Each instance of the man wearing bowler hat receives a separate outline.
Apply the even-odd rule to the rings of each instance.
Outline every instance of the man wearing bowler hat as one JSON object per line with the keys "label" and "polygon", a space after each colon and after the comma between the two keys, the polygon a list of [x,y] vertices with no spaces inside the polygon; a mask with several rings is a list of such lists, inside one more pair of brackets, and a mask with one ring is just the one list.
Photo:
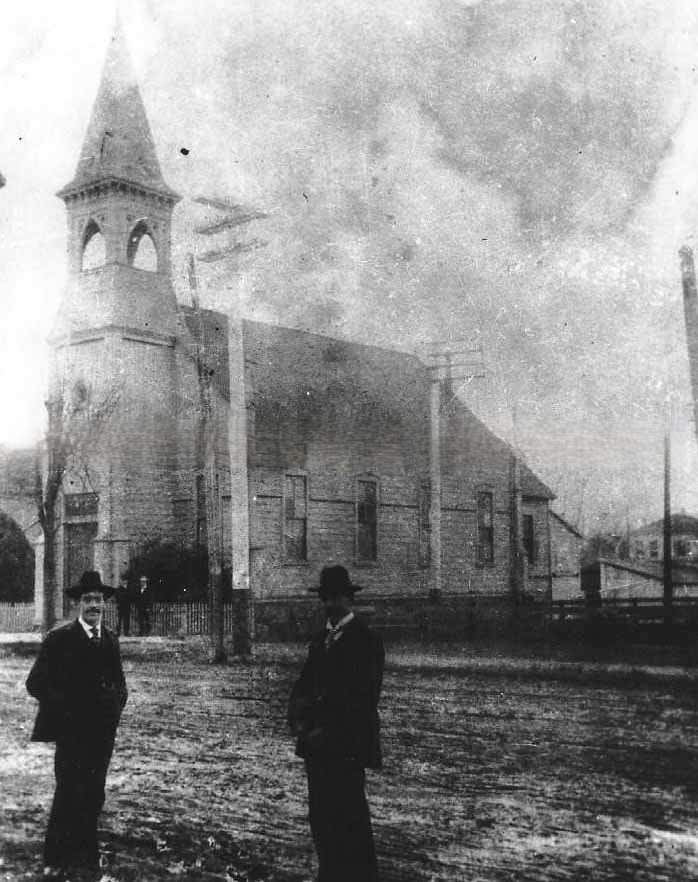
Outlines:
{"label": "man wearing bowler hat", "polygon": [[27,680],[27,690],[40,702],[32,737],[33,741],[55,741],[55,770],[56,786],[45,839],[43,878],[47,880],[67,880],[70,869],[97,873],[99,869],[97,821],[105,799],[105,780],[120,716],[127,699],[127,693],[117,637],[102,624],[104,602],[113,592],[112,588],[103,584],[99,572],[86,570],[78,584],[67,589],[66,594],[79,603],[78,619],[47,633]]}
{"label": "man wearing bowler hat", "polygon": [[381,768],[378,705],[383,673],[384,651],[381,638],[356,617],[352,608],[354,595],[361,588],[351,582],[347,570],[339,565],[322,569],[318,591],[327,616],[326,625],[311,641],[307,659],[290,697],[288,721],[297,738],[296,753],[305,759],[308,784],[310,826],[319,862],[318,882],[378,882],[377,865],[369,811],[365,793],[365,768]]}

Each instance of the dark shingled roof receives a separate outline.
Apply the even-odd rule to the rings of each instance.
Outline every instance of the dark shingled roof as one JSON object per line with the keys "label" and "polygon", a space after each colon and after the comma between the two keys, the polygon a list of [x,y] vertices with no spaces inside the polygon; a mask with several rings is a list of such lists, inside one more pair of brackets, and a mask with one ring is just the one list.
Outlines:
{"label": "dark shingled roof", "polygon": [[[698,518],[683,513],[671,514],[671,527],[672,533],[676,533],[689,534],[698,537]],[[630,532],[632,536],[639,536],[645,533],[651,533],[662,532],[663,528],[663,519],[659,519]]]}
{"label": "dark shingled roof", "polygon": [[[296,408],[301,405],[322,407],[325,401],[359,397],[385,414],[394,413],[397,420],[406,415],[416,422],[428,427],[430,379],[425,365],[416,357],[408,353],[333,338],[305,331],[245,320],[243,327],[246,373],[255,403]],[[500,462],[511,457],[512,449],[492,432],[459,400],[454,399],[444,439],[444,471],[468,467],[479,461]],[[521,463],[521,483],[524,496],[547,499],[554,499],[554,494],[525,464]]]}
{"label": "dark shingled roof", "polygon": [[96,98],[74,178],[58,195],[62,197],[96,183],[116,180],[137,184],[174,200],[180,199],[176,193],[168,187],[163,178],[157,157],[151,131],[130,59],[122,27],[117,21],[106,58],[99,90]]}
{"label": "dark shingled roof", "polygon": [[310,332],[245,320],[243,327],[246,369],[252,387],[255,400],[261,399],[281,405],[294,403],[294,408],[302,399],[308,404],[319,405],[326,400],[350,395],[378,405],[383,413],[409,414],[420,419],[428,419],[428,380],[425,370],[417,358],[405,353],[328,337]]}
{"label": "dark shingled roof", "polygon": [[570,532],[577,536],[578,538],[582,539],[586,538],[579,532],[579,530],[575,527],[568,521],[559,514],[551,509],[550,514],[559,522]]}

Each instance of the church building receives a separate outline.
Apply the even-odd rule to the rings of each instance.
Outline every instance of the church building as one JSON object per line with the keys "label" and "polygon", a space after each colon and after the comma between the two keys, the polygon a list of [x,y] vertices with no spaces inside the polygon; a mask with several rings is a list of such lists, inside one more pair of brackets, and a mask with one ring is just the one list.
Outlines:
{"label": "church building", "polygon": [[[116,585],[145,544],[160,540],[193,549],[219,541],[223,566],[232,570],[233,587],[250,587],[260,627],[292,606],[303,610],[323,565],[342,562],[363,588],[362,601],[379,606],[420,604],[437,593],[457,604],[507,603],[523,594],[545,598],[550,588],[549,503],[553,494],[452,392],[448,377],[436,378],[418,358],[405,353],[244,319],[231,328],[228,315],[178,303],[172,282],[170,242],[172,216],[180,198],[165,182],[121,30],[116,27],[74,178],[59,193],[67,213],[68,277],[51,337],[51,377],[47,400],[64,409],[71,438],[71,464],[62,484],[56,551],[59,606],[66,587],[86,568],[99,569],[105,582]],[[42,607],[41,566],[37,558],[37,618]],[[216,488],[215,506],[202,498],[205,486]]]}

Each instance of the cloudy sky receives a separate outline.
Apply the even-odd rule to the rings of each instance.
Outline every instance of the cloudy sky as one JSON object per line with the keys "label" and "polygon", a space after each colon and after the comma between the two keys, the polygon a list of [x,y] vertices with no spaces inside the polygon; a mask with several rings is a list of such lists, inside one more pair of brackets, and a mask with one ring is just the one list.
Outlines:
{"label": "cloudy sky", "polygon": [[[512,442],[559,495],[558,509],[588,530],[658,515],[662,504],[662,436],[672,409],[675,504],[698,514],[698,467],[693,434],[677,249],[695,243],[698,226],[698,12],[689,0],[342,0],[204,0],[122,0],[121,15],[166,180],[184,197],[175,213],[175,280],[180,298],[187,299],[186,254],[201,248],[192,229],[202,218],[193,198],[204,194],[242,203],[268,213],[243,234],[267,244],[233,262],[199,265],[206,304],[225,309],[235,297],[247,316],[423,353],[434,340],[481,346],[487,374],[464,385],[461,395],[497,432]],[[0,255],[3,322],[0,328],[0,445],[31,444],[42,432],[47,337],[65,277],[64,207],[54,194],[74,173],[113,23],[114,6],[89,0],[26,0],[2,11],[7,46],[0,68],[2,115],[0,169],[8,183],[0,193]]]}

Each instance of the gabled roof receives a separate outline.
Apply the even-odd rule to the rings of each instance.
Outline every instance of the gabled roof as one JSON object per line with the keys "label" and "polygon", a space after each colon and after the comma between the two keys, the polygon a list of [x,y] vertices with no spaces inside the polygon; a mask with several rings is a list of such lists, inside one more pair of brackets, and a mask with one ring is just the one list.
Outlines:
{"label": "gabled roof", "polygon": [[[466,468],[473,463],[500,463],[511,458],[514,452],[512,447],[496,435],[458,398],[453,398],[447,411],[449,418],[448,427],[444,433],[443,470],[447,471],[450,466],[457,469]],[[555,495],[519,457],[519,479],[523,497],[531,499],[554,499]]]}
{"label": "gabled roof", "polygon": [[243,328],[246,369],[256,403],[266,403],[275,406],[297,408],[302,401],[305,406],[321,408],[325,402],[360,401],[367,407],[378,406],[383,414],[410,415],[419,420],[428,420],[428,378],[421,361],[407,353],[330,337],[300,330],[245,320]]}
{"label": "gabled roof", "polygon": [[117,181],[137,184],[174,200],[180,197],[165,184],[159,164],[152,135],[128,51],[122,26],[117,18],[107,54],[100,84],[74,178],[58,195],[64,197],[93,184],[109,181]]}
{"label": "gabled roof", "polygon": [[550,514],[567,530],[579,538],[583,540],[585,537],[571,524],[566,520],[558,513],[551,509]]}
{"label": "gabled roof", "polygon": [[[242,326],[248,401],[257,408],[291,412],[312,419],[314,413],[320,420],[335,408],[351,407],[354,420],[370,420],[375,412],[392,422],[421,428],[411,440],[419,447],[426,445],[428,437],[430,379],[425,365],[410,353],[326,336],[298,329],[245,320]],[[445,414],[442,453],[442,468],[445,474],[486,462],[499,465],[513,453],[511,447],[498,437],[457,398]],[[179,306],[194,347],[200,346],[200,356],[211,373],[213,385],[225,400],[228,396],[227,317],[218,311]],[[524,464],[520,463],[520,478],[523,497],[552,500],[555,494]]]}
{"label": "gabled roof", "polygon": [[[663,561],[645,561],[640,564],[625,561],[600,558],[595,563],[583,568],[584,571],[602,564],[614,568],[661,582],[664,576]],[[698,585],[698,566],[693,566],[689,564],[682,564],[672,563],[672,584],[677,585]]]}
{"label": "gabled roof", "polygon": [[[672,533],[688,534],[698,537],[698,518],[682,513],[672,514],[670,520]],[[663,519],[659,519],[634,530],[629,534],[633,537],[649,534],[660,533],[663,531]]]}
{"label": "gabled roof", "polygon": [[[305,331],[245,320],[243,326],[246,372],[254,405],[294,409],[307,412],[314,407],[321,413],[329,402],[332,406],[353,405],[355,417],[360,419],[376,408],[385,417],[425,428],[421,439],[426,443],[428,436],[430,379],[425,365],[415,356],[405,352],[334,338]],[[445,417],[442,444],[442,466],[444,473],[485,460],[499,463],[511,456],[511,448],[474,415],[462,402],[456,399],[450,418]],[[522,462],[520,476],[523,495],[530,498],[553,499],[555,494]]]}

